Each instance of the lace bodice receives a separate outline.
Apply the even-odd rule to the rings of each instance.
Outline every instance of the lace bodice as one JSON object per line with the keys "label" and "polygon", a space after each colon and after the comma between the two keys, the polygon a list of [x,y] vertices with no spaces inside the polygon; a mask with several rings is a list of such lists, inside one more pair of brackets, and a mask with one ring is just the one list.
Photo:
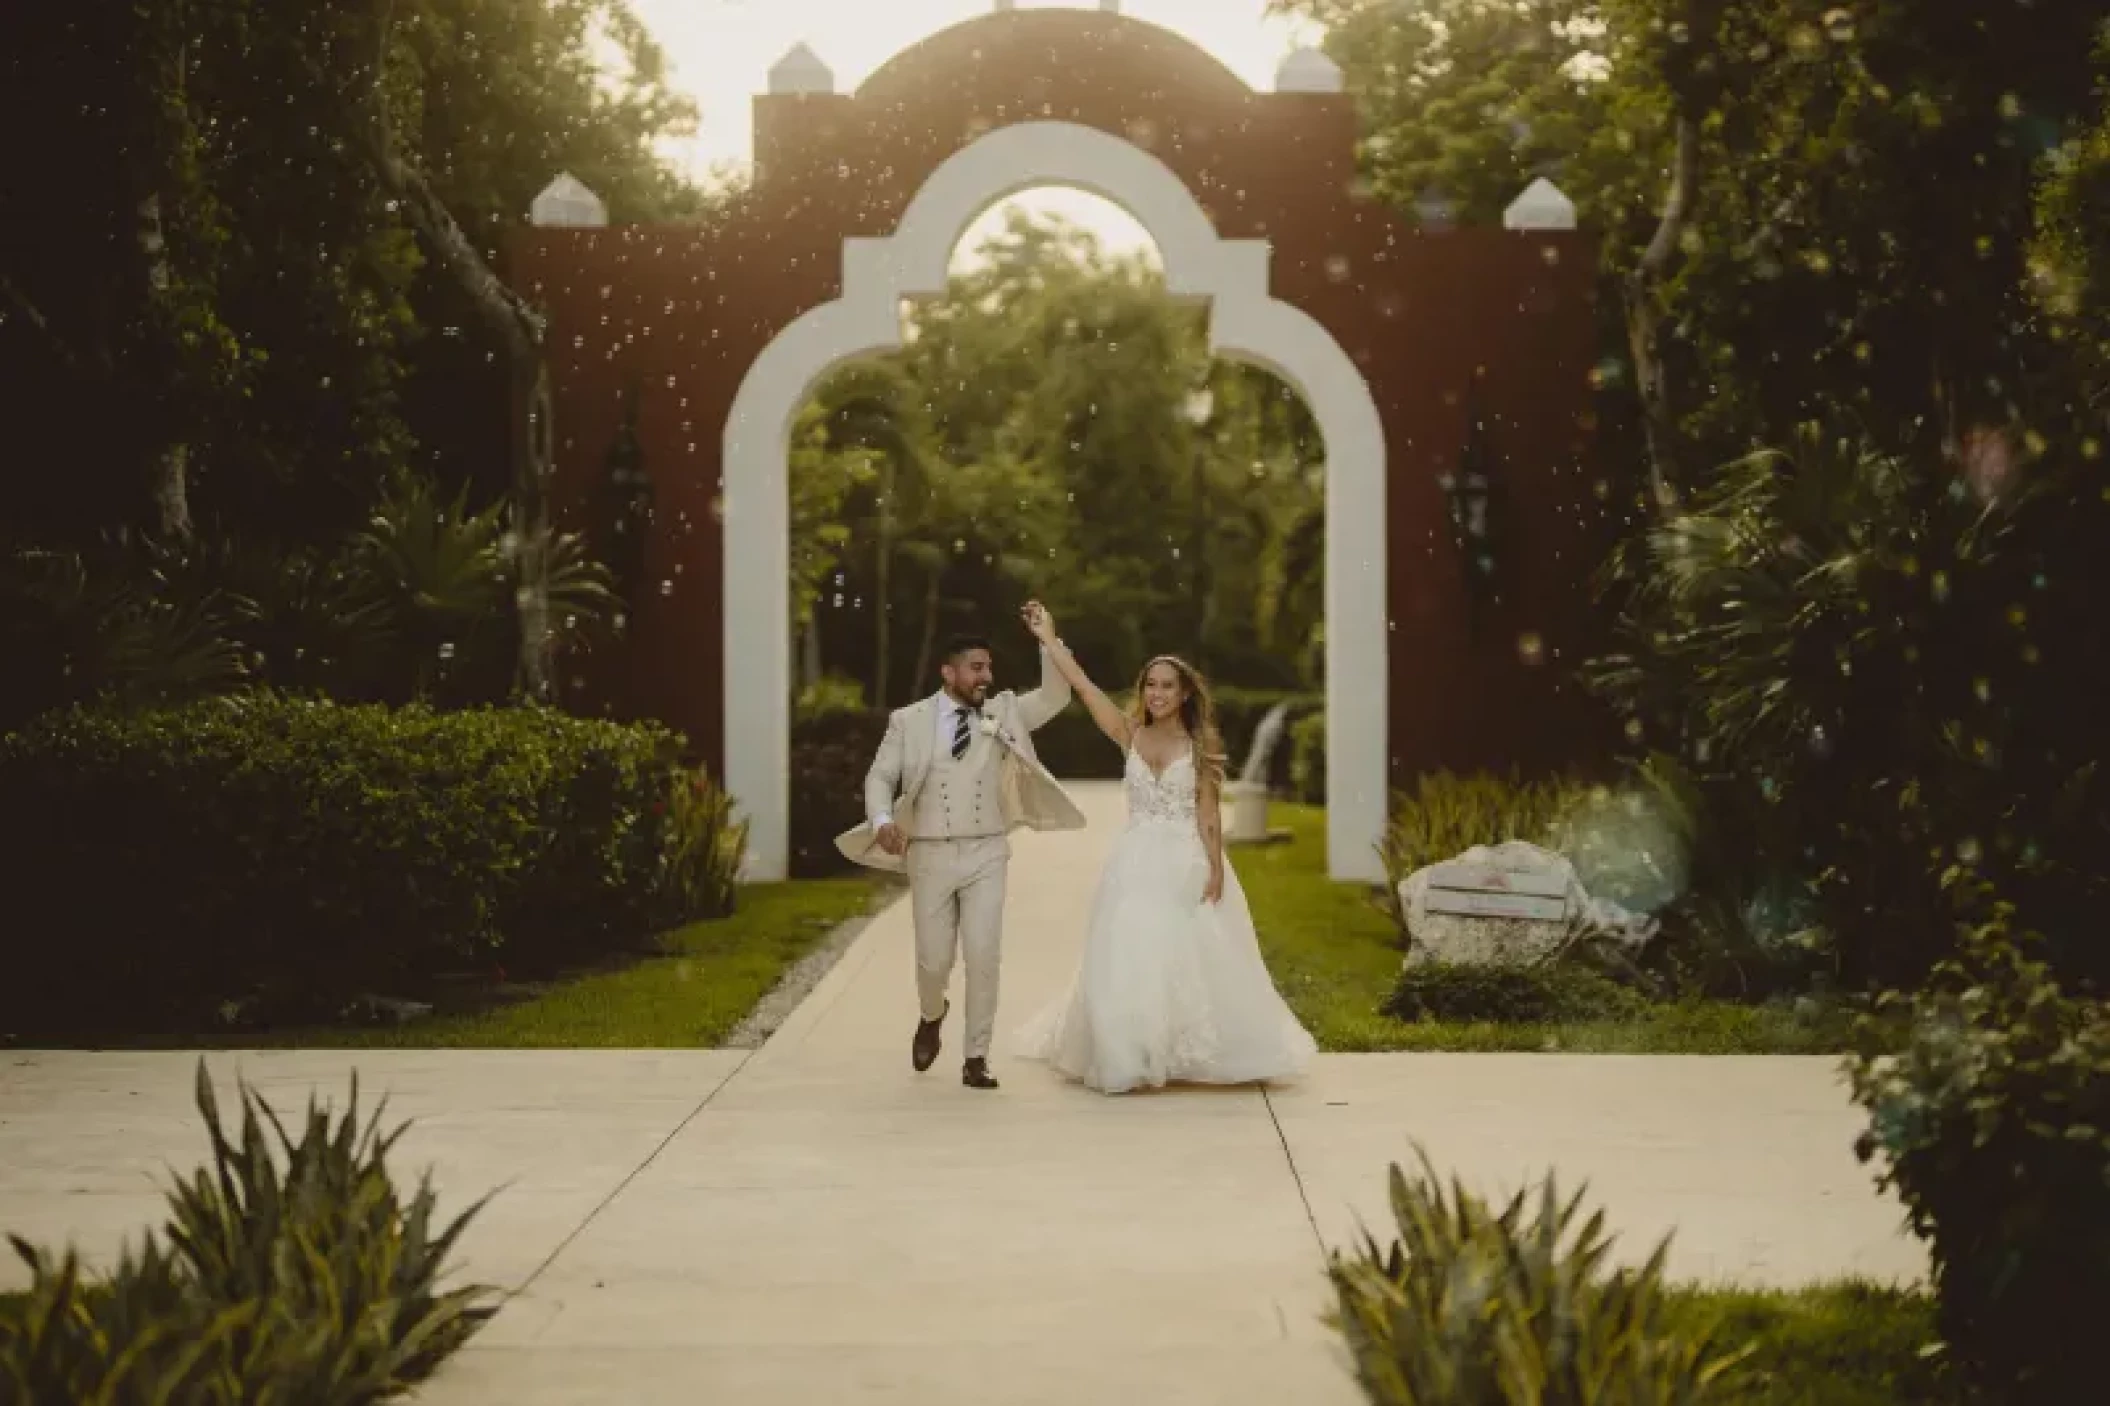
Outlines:
{"label": "lace bodice", "polygon": [[1162,774],[1157,774],[1134,749],[1127,753],[1125,784],[1131,825],[1168,822],[1191,826],[1195,823],[1197,812],[1197,775],[1191,757],[1182,756],[1170,763]]}

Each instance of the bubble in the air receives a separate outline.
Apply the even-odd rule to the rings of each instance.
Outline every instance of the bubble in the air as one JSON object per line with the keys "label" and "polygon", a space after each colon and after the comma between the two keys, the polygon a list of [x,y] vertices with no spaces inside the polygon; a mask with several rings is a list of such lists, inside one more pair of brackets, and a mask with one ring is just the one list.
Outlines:
{"label": "bubble in the air", "polygon": [[662,597],[669,597],[673,594],[674,588],[674,584],[672,580],[667,578],[663,578],[659,587],[659,592]]}
{"label": "bubble in the air", "polygon": [[1538,666],[1544,662],[1545,648],[1543,639],[1537,632],[1525,632],[1518,637],[1517,646],[1519,659],[1527,666]]}
{"label": "bubble in the air", "polygon": [[442,660],[452,660],[456,654],[456,645],[452,642],[442,642],[438,648],[438,657]]}

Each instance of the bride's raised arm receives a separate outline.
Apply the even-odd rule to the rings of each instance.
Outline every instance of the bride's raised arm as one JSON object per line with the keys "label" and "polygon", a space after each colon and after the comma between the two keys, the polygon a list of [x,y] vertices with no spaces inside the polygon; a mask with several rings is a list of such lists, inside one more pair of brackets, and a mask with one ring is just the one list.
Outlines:
{"label": "bride's raised arm", "polygon": [[1132,742],[1133,722],[1088,676],[1078,661],[1056,635],[1054,621],[1038,601],[1028,603],[1021,612],[1027,627],[1043,647],[1049,660],[1086,706],[1095,723],[1108,738],[1125,750]]}

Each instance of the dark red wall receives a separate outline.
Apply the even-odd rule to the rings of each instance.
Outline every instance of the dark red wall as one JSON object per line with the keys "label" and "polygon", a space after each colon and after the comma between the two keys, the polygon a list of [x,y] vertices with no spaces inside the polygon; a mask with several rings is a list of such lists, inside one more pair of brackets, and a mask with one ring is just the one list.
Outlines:
{"label": "dark red wall", "polygon": [[[1594,635],[1587,581],[1606,540],[1586,458],[1594,353],[1592,245],[1584,235],[1414,230],[1356,193],[1353,102],[1340,95],[1257,94],[1188,41],[1140,21],[1089,11],[1025,11],[989,15],[943,32],[898,56],[853,95],[757,97],[757,183],[722,226],[525,230],[510,255],[514,280],[550,314],[560,521],[588,528],[625,394],[636,394],[658,509],[645,590],[622,643],[568,662],[565,681],[576,704],[678,725],[713,765],[722,759],[719,491],[722,426],[741,377],[769,341],[801,313],[838,295],[842,239],[891,233],[912,196],[940,163],[995,126],[1054,119],[1092,126],[1150,149],[1188,183],[1225,237],[1270,239],[1275,293],[1324,323],[1364,372],[1384,416],[1389,456],[1391,746],[1395,779],[1426,768],[1560,764],[1587,746],[1595,724],[1569,680]],[[1485,420],[1503,496],[1501,601],[1470,629],[1463,567],[1451,545],[1438,476],[1457,464],[1471,404]],[[1542,641],[1542,663],[1519,657],[1524,635]]]}

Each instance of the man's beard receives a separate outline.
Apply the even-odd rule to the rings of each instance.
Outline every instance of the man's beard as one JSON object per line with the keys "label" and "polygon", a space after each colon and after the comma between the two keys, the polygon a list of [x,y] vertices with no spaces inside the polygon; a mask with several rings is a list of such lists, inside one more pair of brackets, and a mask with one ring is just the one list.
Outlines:
{"label": "man's beard", "polygon": [[988,689],[986,685],[976,685],[965,689],[955,689],[950,691],[955,701],[965,706],[978,710],[986,703]]}

